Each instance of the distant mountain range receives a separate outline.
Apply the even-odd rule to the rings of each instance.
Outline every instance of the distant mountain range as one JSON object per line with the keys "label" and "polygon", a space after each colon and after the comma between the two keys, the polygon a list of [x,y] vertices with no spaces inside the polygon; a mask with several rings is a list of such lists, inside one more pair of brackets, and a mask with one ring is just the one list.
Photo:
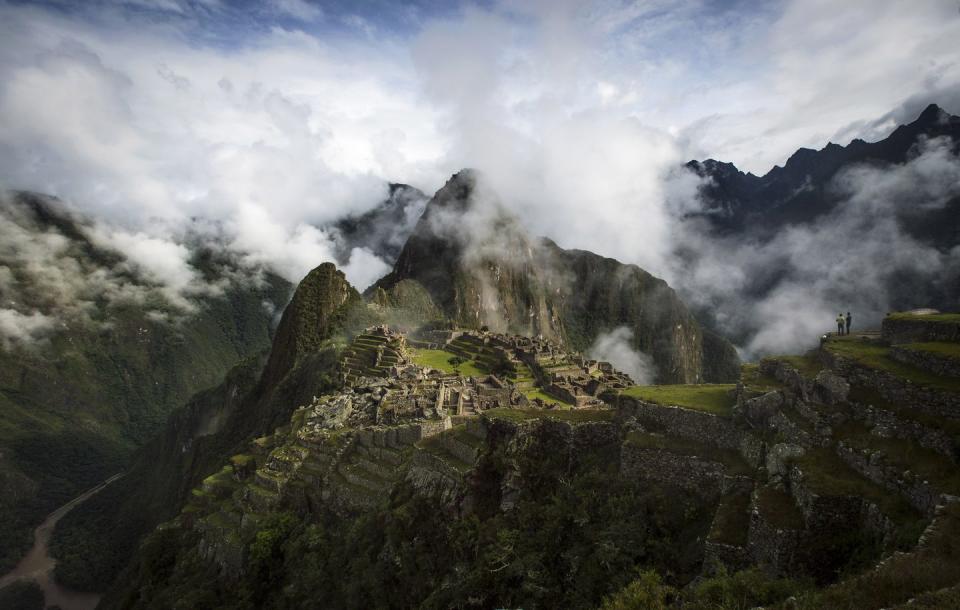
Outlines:
{"label": "distant mountain range", "polygon": [[[843,199],[843,194],[831,186],[833,181],[843,170],[860,165],[882,168],[889,165],[905,163],[914,154],[921,139],[951,138],[954,152],[960,152],[960,117],[951,115],[935,104],[930,104],[914,122],[897,127],[886,139],[871,143],[856,138],[845,147],[831,142],[819,151],[801,147],[782,166],[778,165],[762,176],[741,172],[735,165],[711,159],[686,163],[686,167],[712,182],[702,192],[707,208],[705,215],[719,233],[766,238],[788,225],[811,222],[834,210]],[[960,243],[960,202],[955,199],[942,208],[905,215],[903,219],[909,232],[926,243],[947,248]]]}

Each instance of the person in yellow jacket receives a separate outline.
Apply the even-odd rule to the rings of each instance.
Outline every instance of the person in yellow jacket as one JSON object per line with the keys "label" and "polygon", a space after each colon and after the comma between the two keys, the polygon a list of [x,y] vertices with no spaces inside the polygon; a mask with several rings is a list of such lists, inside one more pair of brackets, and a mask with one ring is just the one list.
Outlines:
{"label": "person in yellow jacket", "polygon": [[842,312],[838,314],[836,321],[838,326],[838,335],[844,335],[845,318]]}

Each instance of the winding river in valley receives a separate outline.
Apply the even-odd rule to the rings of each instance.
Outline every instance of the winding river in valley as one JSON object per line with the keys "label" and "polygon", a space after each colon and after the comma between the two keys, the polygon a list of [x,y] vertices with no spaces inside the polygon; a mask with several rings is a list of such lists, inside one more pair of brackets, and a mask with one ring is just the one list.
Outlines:
{"label": "winding river in valley", "polygon": [[20,579],[36,581],[44,592],[46,606],[58,605],[64,610],[93,610],[101,599],[99,594],[74,591],[59,584],[54,580],[53,571],[56,561],[49,553],[48,544],[52,533],[58,521],[71,510],[122,476],[122,473],[113,476],[97,486],[87,491],[60,507],[49,515],[40,526],[36,528],[34,545],[13,571],[0,578],[0,588]]}

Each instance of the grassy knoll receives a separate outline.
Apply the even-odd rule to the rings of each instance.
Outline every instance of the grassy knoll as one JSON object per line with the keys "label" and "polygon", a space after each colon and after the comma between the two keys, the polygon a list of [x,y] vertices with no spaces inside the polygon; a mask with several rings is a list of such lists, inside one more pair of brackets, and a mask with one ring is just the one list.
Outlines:
{"label": "grassy knoll", "polygon": [[735,403],[731,391],[736,387],[732,384],[699,384],[697,385],[670,385],[636,386],[624,390],[623,395],[664,405],[683,407],[723,416],[729,416]]}

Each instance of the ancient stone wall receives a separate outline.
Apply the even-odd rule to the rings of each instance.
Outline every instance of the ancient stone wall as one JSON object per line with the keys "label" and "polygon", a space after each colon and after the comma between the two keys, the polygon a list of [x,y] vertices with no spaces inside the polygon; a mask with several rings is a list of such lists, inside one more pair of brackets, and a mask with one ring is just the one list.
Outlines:
{"label": "ancient stone wall", "polygon": [[696,456],[684,455],[661,449],[640,447],[628,441],[623,444],[621,449],[620,466],[621,474],[628,478],[660,482],[694,492],[705,497],[719,497],[725,472],[723,464]]}
{"label": "ancient stone wall", "polygon": [[960,360],[925,351],[895,346],[890,350],[890,357],[895,360],[937,375],[952,377],[960,377]]}
{"label": "ancient stone wall", "polygon": [[864,421],[872,429],[871,434],[884,438],[894,438],[911,440],[923,447],[935,451],[956,463],[960,460],[960,450],[951,435],[941,429],[932,428],[917,421],[903,418],[890,411],[885,409],[853,402],[849,406],[849,412],[856,419]]}
{"label": "ancient stone wall", "polygon": [[759,565],[768,572],[778,575],[785,574],[790,574],[795,563],[801,534],[798,530],[781,528],[774,524],[760,511],[755,508],[751,511],[746,552],[751,562]]}
{"label": "ancient stone wall", "polygon": [[925,413],[936,416],[960,419],[960,393],[953,393],[922,386],[884,371],[867,367],[849,359],[843,358],[822,350],[821,354],[828,364],[850,381],[852,385],[861,385],[875,389],[887,401]]}
{"label": "ancient stone wall", "polygon": [[924,342],[960,342],[960,322],[939,322],[914,318],[903,319],[887,317],[882,321],[881,337],[886,341],[893,344]]}
{"label": "ancient stone wall", "polygon": [[854,449],[841,442],[837,448],[837,453],[842,460],[865,477],[885,488],[901,495],[914,507],[927,516],[933,516],[936,505],[942,503],[940,495],[932,486],[917,475],[909,472],[905,472],[893,465],[888,463],[881,452]]}
{"label": "ancient stone wall", "polygon": [[680,407],[671,407],[647,402],[631,397],[621,396],[619,405],[622,416],[631,416],[655,431],[668,431],[672,435],[694,440],[722,448],[739,449],[744,435],[746,431],[736,425],[732,418]]}

